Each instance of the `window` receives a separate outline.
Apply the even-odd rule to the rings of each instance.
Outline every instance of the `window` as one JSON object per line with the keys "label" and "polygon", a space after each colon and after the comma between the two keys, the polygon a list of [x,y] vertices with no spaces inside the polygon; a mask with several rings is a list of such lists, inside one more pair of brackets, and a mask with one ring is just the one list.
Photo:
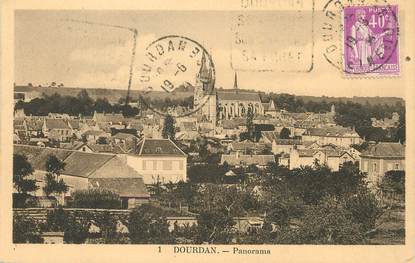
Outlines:
{"label": "window", "polygon": [[153,161],[151,160],[146,160],[148,161],[144,161],[143,164],[143,170],[152,170],[157,168],[155,166],[157,165],[153,165]]}
{"label": "window", "polygon": [[172,162],[173,161],[169,161],[165,160],[164,162],[163,160],[163,170],[172,170],[173,167]]}
{"label": "window", "polygon": [[377,164],[375,163],[373,163],[373,172],[377,172]]}
{"label": "window", "polygon": [[395,163],[394,169],[397,170],[399,170],[399,163]]}

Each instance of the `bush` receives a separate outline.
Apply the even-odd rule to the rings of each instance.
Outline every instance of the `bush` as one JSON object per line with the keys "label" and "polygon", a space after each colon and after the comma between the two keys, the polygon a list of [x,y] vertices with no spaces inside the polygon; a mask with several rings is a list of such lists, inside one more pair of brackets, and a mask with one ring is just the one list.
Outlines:
{"label": "bush", "polygon": [[71,203],[71,207],[80,208],[86,208],[107,209],[121,209],[121,200],[119,195],[109,190],[104,189],[100,189],[94,188],[95,189],[81,190],[75,191],[72,196],[73,200]]}
{"label": "bush", "polygon": [[15,215],[13,217],[13,243],[43,243],[43,239],[40,237],[41,231],[40,225],[37,222],[30,218],[25,218],[21,216]]}
{"label": "bush", "polygon": [[159,208],[146,204],[145,204],[135,209],[130,213],[129,226],[128,225],[129,232],[129,236],[132,243],[139,244],[161,244],[172,243],[172,239],[168,227],[168,223],[163,211]]}
{"label": "bush", "polygon": [[89,232],[90,223],[86,220],[78,220],[75,216],[70,214],[62,209],[63,208],[58,208],[48,213],[46,223],[43,227],[44,231],[54,231],[64,232],[64,239],[65,243],[72,243],[79,244],[84,243],[88,236]]}
{"label": "bush", "polygon": [[376,219],[377,220],[381,214],[381,210],[378,202],[373,194],[369,190],[365,189],[362,189],[354,195],[351,196],[345,199],[345,207],[347,211],[351,213],[352,217],[352,221],[357,224],[360,224],[361,231],[365,232],[375,228]]}
{"label": "bush", "polygon": [[30,195],[23,193],[13,193],[13,208],[25,208],[26,206],[26,201],[30,196]]}
{"label": "bush", "polygon": [[396,193],[400,194],[404,194],[405,192],[405,171],[398,171],[391,170],[393,171],[387,171],[380,184],[380,188],[383,190],[396,192]]}
{"label": "bush", "polygon": [[309,206],[306,210],[298,229],[285,228],[276,235],[275,243],[286,244],[364,244],[365,242],[364,233],[360,232],[361,226],[359,224],[350,219],[350,212],[346,209],[332,197],[327,197],[318,204]]}

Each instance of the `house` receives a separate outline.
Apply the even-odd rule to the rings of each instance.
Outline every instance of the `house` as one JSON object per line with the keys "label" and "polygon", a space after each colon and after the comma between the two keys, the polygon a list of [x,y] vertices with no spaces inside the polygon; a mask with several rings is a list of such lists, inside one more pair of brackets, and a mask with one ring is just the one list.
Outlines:
{"label": "house", "polygon": [[355,162],[355,159],[346,151],[335,149],[319,148],[321,149],[295,149],[290,153],[289,166],[290,170],[298,168],[302,166],[314,166],[315,162],[317,162],[321,165],[327,165],[330,169],[334,171],[338,171],[343,163],[348,162]]}
{"label": "house", "polygon": [[371,118],[372,126],[373,127],[377,127],[381,128],[385,130],[387,129],[394,128],[398,127],[400,119],[400,117],[399,113],[395,112],[392,113],[392,118],[387,118],[381,119],[379,120],[375,118]]}
{"label": "house", "polygon": [[231,120],[222,120],[220,126],[216,128],[216,132],[224,137],[226,136],[229,137],[235,136],[239,137],[239,134],[247,131],[246,124],[246,120],[241,118],[235,118]]}
{"label": "house", "polygon": [[[54,155],[65,163],[65,167],[60,176],[69,187],[68,191],[64,197],[70,197],[75,190],[84,190],[92,188],[101,188],[113,191],[120,195],[124,208],[130,208],[142,203],[148,202],[149,196],[143,181],[143,177],[127,164],[125,158],[112,154],[103,154],[83,152],[56,148],[43,148],[32,146],[14,145],[14,153],[22,154],[26,156],[34,169],[35,170],[32,176],[36,181],[39,188],[33,195],[38,196],[44,196],[42,188],[45,184],[44,179],[46,172],[45,163],[50,155]],[[57,196],[62,202],[63,196]]]}
{"label": "house", "polygon": [[124,116],[120,113],[98,113],[95,111],[93,116],[93,120],[97,123],[105,123],[110,125],[123,124],[124,120]]}
{"label": "house", "polygon": [[348,147],[354,144],[359,144],[363,142],[361,138],[354,129],[347,128],[339,126],[334,127],[314,128],[310,128],[306,130],[306,131],[302,136],[302,141],[315,141],[321,145],[323,145],[331,143],[339,146]]}
{"label": "house", "polygon": [[360,168],[361,171],[367,173],[367,177],[369,182],[375,187],[382,179],[384,175],[387,171],[396,170],[405,170],[405,146],[399,143],[387,142],[380,142],[377,144],[371,144],[366,150],[362,151],[361,155]]}
{"label": "house", "polygon": [[280,132],[272,131],[261,131],[261,137],[260,141],[267,143],[272,143],[274,141],[279,139]]}
{"label": "house", "polygon": [[45,136],[52,140],[61,141],[68,141],[72,138],[73,134],[72,128],[71,128],[66,120],[62,119],[52,119],[46,118],[48,119],[45,119],[42,127],[42,131]]}
{"label": "house", "polygon": [[23,119],[15,119],[13,120],[13,124],[14,134],[15,134],[21,139],[23,139],[28,138],[29,134],[26,123],[27,122]]}
{"label": "house", "polygon": [[69,114],[63,113],[50,113],[52,112],[48,113],[48,118],[53,119],[70,119],[70,118]]}
{"label": "house", "polygon": [[227,163],[228,165],[236,167],[244,167],[252,165],[256,165],[259,168],[264,168],[270,164],[268,163],[275,163],[275,159],[274,155],[264,154],[240,154],[237,150],[237,152],[229,154],[222,154],[221,157],[221,164]]}
{"label": "house", "polygon": [[137,140],[137,136],[134,135],[129,133],[117,132],[119,133],[117,133],[111,137],[111,140],[115,143],[117,144],[122,143],[122,144],[131,143],[135,142]]}
{"label": "house", "polygon": [[271,150],[273,154],[290,153],[292,150],[303,147],[302,146],[302,144],[301,140],[297,139],[275,139],[277,140],[273,140],[271,146]]}
{"label": "house", "polygon": [[274,102],[271,98],[270,101],[267,103],[262,103],[265,115],[269,115],[274,117],[277,116],[278,112]]}
{"label": "house", "polygon": [[81,138],[82,131],[81,133],[82,124],[79,119],[68,119],[67,121],[69,126],[70,126],[73,132],[77,137],[77,138]]}
{"label": "house", "polygon": [[105,138],[103,139],[107,140],[110,138],[110,134],[100,130],[88,130],[81,135],[85,138],[88,143],[95,143],[101,138]]}
{"label": "house", "polygon": [[289,167],[290,163],[290,154],[286,153],[282,153],[279,157],[278,155],[278,164],[281,166]]}
{"label": "house", "polygon": [[29,118],[25,120],[26,124],[27,131],[30,137],[39,137],[43,135],[43,131],[42,133],[44,123],[44,119],[30,118]]}
{"label": "house", "polygon": [[126,155],[127,164],[135,169],[139,174],[143,176],[144,182],[146,184],[153,184],[159,182],[163,183],[185,181],[187,180],[187,156],[174,142],[169,139],[156,139],[144,138],[138,142],[137,146],[134,152]]}
{"label": "house", "polygon": [[248,140],[244,140],[246,141],[238,142],[233,142],[229,144],[228,143],[227,150],[230,152],[238,152],[241,154],[259,154],[265,152],[268,148],[270,151],[270,147],[264,143],[260,143],[252,142]]}

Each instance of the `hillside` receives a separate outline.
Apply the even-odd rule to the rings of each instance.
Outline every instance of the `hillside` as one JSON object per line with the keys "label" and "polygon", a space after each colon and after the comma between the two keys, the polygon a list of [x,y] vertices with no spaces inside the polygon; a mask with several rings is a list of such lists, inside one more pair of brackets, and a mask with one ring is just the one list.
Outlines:
{"label": "hillside", "polygon": [[[74,96],[80,92],[81,90],[86,89],[90,97],[95,100],[98,98],[107,98],[110,103],[117,103],[120,98],[125,98],[127,94],[127,89],[110,89],[90,88],[68,87],[39,87],[19,86],[15,86],[15,92],[38,92],[40,96],[42,94],[51,95],[57,93],[63,96]],[[172,99],[175,98],[175,99],[188,97],[193,95],[193,91],[180,91],[183,89],[179,89],[178,91],[170,94],[160,91],[153,91],[143,96],[148,97],[162,99],[169,97]],[[142,92],[137,90],[131,90],[131,95],[132,100],[137,100]]]}
{"label": "hillside", "polygon": [[[118,102],[120,98],[124,98],[127,94],[127,89],[112,89],[90,88],[68,87],[35,87],[23,86],[19,86],[15,86],[15,92],[38,92],[41,94],[51,95],[55,93],[58,93],[63,96],[73,96],[79,93],[82,89],[86,89],[90,97],[94,99],[106,97],[112,104]],[[364,104],[368,103],[372,105],[379,104],[395,105],[398,102],[404,104],[405,101],[401,98],[395,97],[342,97],[312,96],[294,95],[297,99],[301,99],[306,103],[310,101],[317,102],[325,101],[329,103],[334,102],[345,102],[350,101],[355,103]],[[154,91],[145,95],[147,97],[162,99],[169,97],[172,99],[180,99],[194,95],[193,94],[193,87],[189,86],[184,86],[178,88],[175,92],[170,94],[160,91]],[[131,96],[132,100],[138,99],[141,91],[131,89]],[[255,92],[254,90],[246,90],[240,89],[240,91]],[[265,95],[264,91],[260,93]],[[217,89],[222,90],[226,91],[226,89]]]}

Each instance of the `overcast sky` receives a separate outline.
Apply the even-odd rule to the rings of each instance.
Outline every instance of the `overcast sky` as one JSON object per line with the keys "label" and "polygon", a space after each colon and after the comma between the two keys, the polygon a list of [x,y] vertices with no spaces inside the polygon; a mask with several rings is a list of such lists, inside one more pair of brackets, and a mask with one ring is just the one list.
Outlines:
{"label": "overcast sky", "polygon": [[[182,35],[198,41],[211,53],[216,69],[216,86],[232,88],[235,70],[231,65],[232,42],[234,36],[236,19],[239,13],[226,11],[35,11],[16,11],[15,20],[15,84],[26,84],[30,82],[36,85],[40,84],[44,85],[53,81],[69,86],[125,89],[127,86],[132,43],[132,33],[126,30],[95,25],[75,23],[69,20],[85,20],[93,22],[118,25],[135,28],[139,33],[137,49],[138,53],[136,65],[140,63],[140,54],[151,41],[166,35]],[[302,95],[351,96],[391,96],[404,97],[403,81],[399,79],[366,79],[352,80],[343,78],[340,72],[325,61],[322,52],[326,44],[321,41],[319,28],[323,18],[317,14],[314,21],[314,49],[312,49],[311,14],[305,13],[298,23],[303,23],[305,27],[295,27],[299,30],[292,30],[293,14],[273,11],[253,13],[258,20],[257,30],[264,38],[257,41],[255,51],[267,56],[283,50],[291,50],[293,41],[304,50],[305,58],[299,65],[275,63],[273,72],[259,72],[252,70],[238,71],[238,83],[241,88],[254,89],[262,91]],[[308,68],[311,62],[311,54],[314,54],[314,66],[312,71],[308,73],[281,72],[281,67]],[[132,89],[140,89],[135,69]],[[256,26],[251,24],[241,30],[249,31]]]}

